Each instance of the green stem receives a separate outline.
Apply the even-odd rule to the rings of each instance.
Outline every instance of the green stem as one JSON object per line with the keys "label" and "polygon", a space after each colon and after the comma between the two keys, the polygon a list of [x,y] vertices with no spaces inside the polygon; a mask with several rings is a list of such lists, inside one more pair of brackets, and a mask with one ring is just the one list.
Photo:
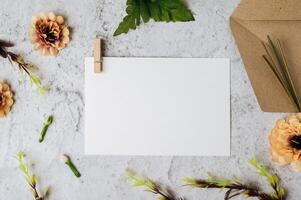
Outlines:
{"label": "green stem", "polygon": [[42,130],[40,134],[39,141],[40,143],[43,142],[45,136],[48,128],[49,126],[50,125],[45,125],[42,129]]}
{"label": "green stem", "polygon": [[34,197],[35,200],[43,200],[43,197],[40,197],[38,193],[36,188],[34,186],[32,189]]}
{"label": "green stem", "polygon": [[39,141],[40,143],[43,142],[44,138],[48,128],[52,123],[53,119],[53,118],[51,115],[47,117],[46,118],[44,121],[42,130],[40,134]]}
{"label": "green stem", "polygon": [[66,163],[69,167],[76,177],[80,177],[82,175],[80,173],[71,161],[67,161]]}

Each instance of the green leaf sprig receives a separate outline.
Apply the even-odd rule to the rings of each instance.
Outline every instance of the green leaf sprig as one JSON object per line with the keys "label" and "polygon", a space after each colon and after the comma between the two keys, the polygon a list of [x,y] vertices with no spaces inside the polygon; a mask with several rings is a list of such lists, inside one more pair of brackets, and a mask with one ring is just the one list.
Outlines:
{"label": "green leaf sprig", "polygon": [[50,114],[50,116],[47,116],[44,121],[43,126],[43,127],[40,134],[39,141],[40,143],[43,142],[45,136],[48,128],[52,123],[53,122],[53,118]]}
{"label": "green leaf sprig", "polygon": [[36,175],[29,172],[29,168],[27,163],[25,162],[24,161],[24,157],[23,152],[19,151],[16,155],[15,157],[18,162],[19,169],[20,169],[24,176],[26,182],[29,186],[32,193],[34,199],[37,200],[43,200],[43,197],[40,196],[37,190],[37,182]]}
{"label": "green leaf sprig", "polygon": [[254,158],[249,161],[249,164],[253,166],[257,171],[260,176],[265,177],[270,186],[273,188],[274,192],[274,193],[270,195],[275,199],[283,200],[285,197],[286,193],[284,188],[280,186],[280,182],[279,178],[277,174],[273,174],[269,173],[268,169],[264,166],[260,165],[256,159],[257,158]]}
{"label": "green leaf sprig", "polygon": [[270,174],[267,169],[267,168],[259,164],[255,158],[253,158],[248,162],[253,166],[254,166],[260,176],[262,176],[266,178],[270,186],[273,188],[274,192],[272,193],[267,193],[262,191],[255,186],[244,184],[237,178],[235,178],[232,180],[216,177],[209,176],[209,179],[194,179],[188,178],[184,179],[186,186],[197,188],[202,188],[207,189],[214,188],[227,189],[224,199],[229,200],[235,197],[239,196],[243,196],[248,198],[251,197],[257,198],[259,200],[285,200],[286,196],[285,195],[285,191],[279,184],[279,177],[275,174]]}
{"label": "green leaf sprig", "polygon": [[181,22],[194,21],[193,15],[189,9],[183,4],[181,0],[127,0],[126,4],[127,6],[126,11],[127,15],[123,19],[114,33],[114,37],[123,33],[127,33],[131,29],[136,29],[136,27],[140,25],[142,20],[145,24],[151,19],[157,22]]}
{"label": "green leaf sprig", "polygon": [[42,86],[40,78],[36,75],[34,73],[37,69],[36,67],[24,62],[24,60],[21,56],[7,50],[7,48],[9,48],[15,46],[11,43],[6,41],[0,40],[0,56],[4,58],[9,60],[12,64],[16,64],[21,72],[25,72],[26,75],[28,75],[30,83],[36,85],[37,88],[39,93],[41,94],[45,94],[47,90]]}
{"label": "green leaf sprig", "polygon": [[61,154],[61,161],[66,164],[73,173],[75,176],[79,178],[81,175],[77,168],[75,166],[72,162],[70,158],[69,157],[69,156],[63,154],[62,156]]}
{"label": "green leaf sprig", "polygon": [[[185,184],[184,186],[189,186],[194,188],[211,189],[219,189],[226,190],[224,200],[229,200],[235,197],[239,196],[243,196],[247,198],[251,197],[256,198],[259,200],[286,200],[286,193],[284,189],[280,185],[278,176],[276,174],[272,174],[268,172],[267,168],[259,164],[255,158],[252,158],[249,162],[257,171],[259,175],[267,179],[268,183],[272,187],[273,191],[272,193],[267,193],[261,190],[257,187],[252,184],[246,184],[242,183],[240,179],[236,177],[232,179],[226,179],[224,178],[211,176],[207,179],[198,179],[186,178],[183,180]],[[157,195],[159,200],[184,200],[181,198],[177,198],[172,195],[169,191],[162,190],[162,188],[151,180],[147,179],[137,176],[130,171],[126,171],[126,177],[132,180],[132,186],[137,187],[145,187],[147,191],[153,193]]]}
{"label": "green leaf sprig", "polygon": [[125,173],[125,176],[132,181],[132,186],[137,187],[145,187],[146,191],[154,194],[157,195],[157,200],[184,200],[183,198],[179,198],[174,196],[170,191],[164,189],[160,186],[154,182],[152,180],[141,177],[138,176],[131,172],[132,171],[127,170]]}
{"label": "green leaf sprig", "polygon": [[263,58],[271,70],[282,86],[292,102],[293,102],[299,112],[301,112],[301,103],[296,91],[296,88],[292,79],[291,75],[286,58],[284,54],[283,48],[279,39],[276,39],[276,43],[272,40],[270,36],[268,34],[267,39],[268,37],[268,43],[263,43],[263,45],[266,51],[266,55],[263,55]]}

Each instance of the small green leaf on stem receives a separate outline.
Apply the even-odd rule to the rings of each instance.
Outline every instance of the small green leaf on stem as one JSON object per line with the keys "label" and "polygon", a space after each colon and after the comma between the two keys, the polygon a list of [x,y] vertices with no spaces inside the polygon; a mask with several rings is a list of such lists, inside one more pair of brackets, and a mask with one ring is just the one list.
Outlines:
{"label": "small green leaf on stem", "polygon": [[47,89],[46,89],[42,86],[40,78],[38,76],[30,75],[29,76],[30,83],[36,85],[37,88],[39,93],[43,95],[47,92]]}
{"label": "small green leaf on stem", "polygon": [[0,57],[4,58],[9,60],[9,61],[12,65],[15,64],[17,65],[20,71],[23,78],[25,73],[29,78],[29,80],[31,84],[35,84],[40,94],[45,94],[47,91],[47,89],[43,88],[40,78],[34,74],[38,69],[38,68],[24,61],[23,57],[12,52],[8,50],[7,49],[14,46],[12,43],[1,40],[0,41]]}
{"label": "small green leaf on stem", "polygon": [[37,179],[35,174],[31,174],[29,171],[28,163],[24,162],[24,156],[22,151],[18,151],[16,155],[15,154],[15,158],[18,162],[18,166],[22,173],[23,173],[25,180],[25,181],[29,186],[33,196],[35,200],[41,200],[44,198],[40,196],[37,190]]}
{"label": "small green leaf on stem", "polygon": [[272,187],[275,193],[270,195],[276,197],[279,199],[283,199],[285,196],[286,195],[285,192],[284,187],[283,189],[280,185],[280,182],[279,177],[275,174],[269,173],[268,169],[264,166],[259,164],[255,157],[249,161],[250,166],[251,165],[256,169],[259,175],[265,177],[270,186]]}
{"label": "small green leaf on stem", "polygon": [[258,170],[258,174],[266,178],[274,191],[273,193],[267,193],[261,190],[256,186],[249,184],[244,184],[236,176],[232,179],[226,179],[218,177],[211,176],[207,179],[194,179],[188,178],[184,179],[185,186],[188,186],[196,188],[209,189],[213,188],[226,190],[225,197],[224,195],[224,200],[229,200],[237,196],[254,197],[260,200],[285,200],[285,191],[280,185],[278,176],[275,174],[270,174],[267,168],[259,164],[255,158],[253,158],[248,162]]}
{"label": "small green leaf on stem", "polygon": [[137,187],[145,187],[145,191],[152,193],[156,195],[158,200],[184,200],[181,198],[175,197],[175,195],[168,190],[163,189],[161,186],[152,181],[152,180],[135,175],[135,174],[128,170],[126,170],[125,175],[126,177],[132,181],[132,186]]}

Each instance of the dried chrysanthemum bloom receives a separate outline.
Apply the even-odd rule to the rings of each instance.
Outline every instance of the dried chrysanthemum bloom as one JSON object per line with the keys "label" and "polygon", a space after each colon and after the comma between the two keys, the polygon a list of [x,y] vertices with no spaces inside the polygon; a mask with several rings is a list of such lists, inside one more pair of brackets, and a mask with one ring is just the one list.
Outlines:
{"label": "dried chrysanthemum bloom", "polygon": [[0,83],[0,118],[2,118],[6,116],[9,113],[14,102],[13,99],[13,94],[8,84],[1,82]]}
{"label": "dried chrysanthemum bloom", "polygon": [[50,12],[48,13],[42,13],[32,18],[32,23],[30,29],[30,40],[34,47],[34,49],[40,51],[44,55],[57,55],[59,51],[64,48],[69,41],[69,31],[68,26],[64,24],[64,18],[61,16],[56,16],[54,13]]}
{"label": "dried chrysanthemum bloom", "polygon": [[272,160],[282,166],[288,165],[290,164],[293,170],[298,172],[301,171],[301,113],[297,113],[299,114],[289,116],[285,119],[278,120],[275,126],[272,130],[269,136],[270,148],[270,153],[272,157]]}

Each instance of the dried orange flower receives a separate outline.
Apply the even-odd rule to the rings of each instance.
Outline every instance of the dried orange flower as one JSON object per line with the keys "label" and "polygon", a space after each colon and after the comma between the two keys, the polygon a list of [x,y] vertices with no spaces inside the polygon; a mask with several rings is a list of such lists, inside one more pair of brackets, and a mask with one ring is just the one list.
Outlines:
{"label": "dried orange flower", "polygon": [[2,118],[6,116],[9,113],[14,102],[13,99],[13,94],[8,84],[1,82],[0,83],[0,118]]}
{"label": "dried orange flower", "polygon": [[273,161],[277,163],[281,166],[289,165],[290,164],[293,170],[297,172],[301,171],[301,113],[297,113],[299,114],[289,116],[285,119],[278,120],[275,126],[272,130],[269,136],[270,149],[270,153]]}
{"label": "dried orange flower", "polygon": [[42,13],[32,18],[32,23],[30,29],[30,40],[33,45],[34,49],[40,51],[44,55],[57,55],[59,51],[64,48],[69,41],[69,31],[68,26],[64,24],[64,18],[61,16],[56,16],[54,13],[50,12],[48,13]]}

